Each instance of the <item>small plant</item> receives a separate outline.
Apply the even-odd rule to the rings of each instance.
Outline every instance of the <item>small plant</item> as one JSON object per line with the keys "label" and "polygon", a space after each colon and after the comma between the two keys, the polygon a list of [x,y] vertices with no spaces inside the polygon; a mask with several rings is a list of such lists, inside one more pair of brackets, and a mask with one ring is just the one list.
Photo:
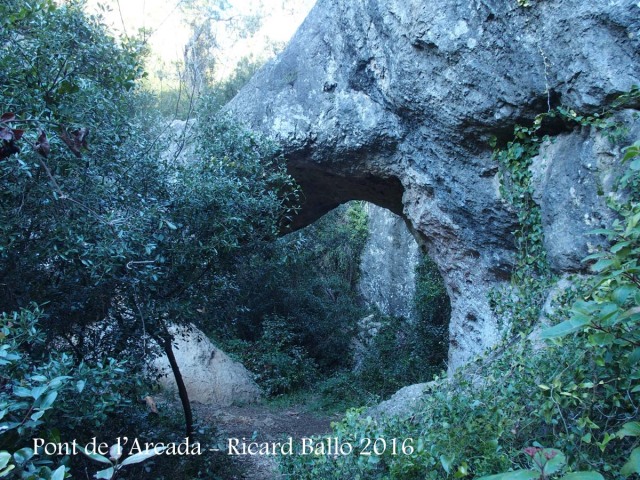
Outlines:
{"label": "small plant", "polygon": [[544,448],[537,446],[524,448],[523,452],[529,459],[530,468],[494,475],[482,477],[477,480],[547,480],[552,478],[556,478],[560,480],[605,480],[598,472],[572,472],[558,477],[561,473],[566,465],[566,456],[559,450],[551,448]]}
{"label": "small plant", "polygon": [[[29,448],[23,448],[12,454],[6,451],[0,451],[0,478],[7,477],[12,471],[21,473],[21,478],[27,478],[31,480],[63,480],[68,469],[63,465],[61,465],[53,471],[47,464],[52,463],[45,460],[34,460],[35,452]],[[17,466],[18,470],[15,470]]]}
{"label": "small plant", "polygon": [[119,464],[119,461],[123,454],[121,445],[117,443],[109,447],[109,458],[94,452],[89,452],[84,448],[78,447],[81,452],[91,459],[100,463],[109,465],[110,466],[97,472],[94,476],[97,479],[115,480],[119,471],[125,466],[140,463],[154,456],[161,454],[167,448],[163,446],[147,449],[126,458]]}

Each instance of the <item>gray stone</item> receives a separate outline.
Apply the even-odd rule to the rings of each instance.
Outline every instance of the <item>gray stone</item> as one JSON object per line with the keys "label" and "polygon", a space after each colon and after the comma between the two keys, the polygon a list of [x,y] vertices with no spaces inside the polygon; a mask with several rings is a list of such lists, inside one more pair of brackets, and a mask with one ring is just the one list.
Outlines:
{"label": "gray stone", "polygon": [[420,254],[419,247],[415,239],[408,229],[403,219],[386,209],[368,203],[364,206],[368,217],[368,225],[369,235],[361,256],[359,290],[368,303],[375,306],[384,315],[403,317],[412,320],[416,315],[414,303],[414,299],[416,288],[416,270]]}
{"label": "gray stone", "polygon": [[[634,84],[640,84],[640,18],[637,0],[559,0],[534,2],[531,8],[522,8],[513,0],[320,0],[284,52],[258,72],[227,108],[252,126],[270,134],[281,142],[291,171],[304,189],[306,201],[293,226],[302,227],[339,204],[352,199],[367,200],[403,216],[442,272],[452,304],[449,363],[452,370],[497,341],[501,335],[487,300],[488,291],[508,280],[513,264],[516,215],[500,196],[496,175],[498,169],[488,144],[490,136],[508,139],[515,124],[530,122],[536,115],[562,102],[581,112],[597,111]],[[575,269],[585,246],[570,242],[584,242],[583,217],[554,219],[557,203],[574,200],[544,194],[559,175],[571,174],[570,183],[592,188],[588,175],[574,174],[581,167],[579,158],[570,159],[560,142],[543,152],[550,166],[540,194],[555,269]],[[579,132],[567,134],[567,148],[589,141],[592,135]],[[564,165],[553,166],[556,153],[565,157]]]}
{"label": "gray stone", "polygon": [[[172,326],[169,331],[174,335],[174,354],[191,401],[222,407],[254,403],[260,399],[260,389],[253,380],[251,373],[241,364],[231,359],[223,351],[218,348],[199,330],[193,326],[189,328]],[[153,366],[164,374],[159,380],[162,387],[169,391],[178,391],[175,382],[168,360],[164,355],[153,360]]]}
{"label": "gray stone", "polygon": [[368,410],[368,414],[373,416],[400,417],[414,412],[420,401],[431,389],[437,383],[433,382],[416,384],[404,387],[396,392],[393,396]]}
{"label": "gray stone", "polygon": [[563,275],[549,291],[540,312],[538,321],[529,335],[528,338],[531,343],[531,347],[534,351],[538,351],[548,347],[547,341],[541,338],[541,333],[547,328],[557,323],[557,314],[558,308],[561,304],[559,302],[562,296],[568,292],[576,284],[571,275]]}
{"label": "gray stone", "polygon": [[626,146],[640,137],[640,122],[635,117],[635,112],[625,110],[611,120],[626,126],[627,132],[622,139],[613,142],[605,132],[589,127],[577,131],[556,136],[541,147],[539,156],[535,157],[531,169],[533,173],[534,200],[540,205],[545,237],[545,247],[551,267],[556,271],[577,271],[583,269],[582,259],[604,243],[604,237],[591,234],[594,229],[608,227],[616,216],[615,212],[607,207],[607,198],[619,199],[619,193],[614,190],[615,180],[622,172],[619,160],[621,156],[620,145]]}

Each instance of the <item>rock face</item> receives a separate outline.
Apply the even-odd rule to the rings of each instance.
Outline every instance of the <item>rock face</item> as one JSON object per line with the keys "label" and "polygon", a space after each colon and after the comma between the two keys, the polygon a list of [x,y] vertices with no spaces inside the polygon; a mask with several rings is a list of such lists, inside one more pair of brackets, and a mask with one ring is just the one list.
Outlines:
{"label": "rock face", "polygon": [[371,408],[367,413],[374,416],[401,417],[415,412],[415,408],[419,403],[424,394],[430,391],[435,382],[415,384],[404,387],[396,392],[392,397]]}
{"label": "rock face", "polygon": [[368,303],[376,306],[383,314],[411,319],[415,317],[414,299],[416,288],[416,274],[415,270],[419,260],[419,247],[415,239],[409,231],[403,219],[384,208],[368,203],[365,207],[368,218],[369,236],[361,256],[359,289]]}
{"label": "rock face", "polygon": [[[173,327],[170,332],[175,336],[174,345],[174,353],[191,401],[223,407],[256,402],[260,397],[260,390],[253,380],[249,371],[241,364],[231,359],[221,350],[214,346],[208,338],[200,331],[194,327],[188,329]],[[154,360],[153,366],[166,375],[160,378],[160,385],[169,390],[178,390],[166,356],[161,356]]]}
{"label": "rock face", "polygon": [[640,138],[640,123],[634,118],[638,112],[627,110],[616,115],[613,120],[628,129],[621,141],[613,142],[605,133],[590,129],[568,134],[561,134],[544,144],[531,167],[533,173],[534,199],[540,205],[545,229],[545,246],[551,266],[557,271],[577,271],[585,266],[580,263],[583,258],[594,251],[594,246],[601,244],[601,239],[588,233],[594,229],[609,225],[615,217],[614,212],[606,206],[607,197],[620,195],[614,189],[616,180],[622,173],[620,148]]}
{"label": "rock face", "polygon": [[[571,0],[533,1],[530,8],[519,7],[515,0],[320,0],[284,52],[276,60],[262,68],[228,108],[252,126],[275,136],[283,145],[292,173],[304,188],[306,203],[294,226],[305,226],[336,205],[352,199],[367,200],[405,217],[444,277],[452,304],[450,367],[455,368],[497,340],[499,333],[487,299],[488,290],[508,280],[515,255],[511,232],[517,227],[514,213],[499,196],[497,170],[487,140],[493,135],[506,140],[517,123],[531,122],[535,115],[561,103],[583,112],[594,112],[640,81],[640,10],[636,0]],[[564,132],[559,142],[547,146],[541,154],[546,164],[540,168],[539,198],[544,207],[546,242],[553,247],[552,264],[557,270],[574,269],[589,240],[584,236],[586,219],[563,210],[564,201],[582,212],[602,174],[594,170],[596,163],[581,159],[580,154],[601,156],[591,131]],[[597,224],[602,218],[590,217],[587,223]],[[564,185],[558,184],[558,176],[567,177]]]}

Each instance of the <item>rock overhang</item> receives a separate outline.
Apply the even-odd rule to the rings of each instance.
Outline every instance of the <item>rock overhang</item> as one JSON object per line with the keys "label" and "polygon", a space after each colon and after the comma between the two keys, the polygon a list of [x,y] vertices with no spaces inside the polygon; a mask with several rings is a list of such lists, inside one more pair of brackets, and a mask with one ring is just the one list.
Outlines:
{"label": "rock overhang", "polygon": [[[514,262],[515,247],[512,233],[517,227],[516,215],[499,193],[496,163],[487,139],[494,135],[506,140],[516,124],[530,122],[538,114],[561,103],[585,113],[606,107],[617,95],[640,83],[640,23],[637,3],[631,0],[582,2],[577,0],[537,2],[530,8],[521,8],[516,1],[476,0],[319,0],[285,51],[256,75],[227,108],[251,126],[277,138],[289,160],[289,170],[303,187],[305,204],[294,226],[304,226],[338,204],[353,199],[368,200],[402,215],[440,268],[452,301],[450,365],[453,369],[500,338],[499,326],[487,300],[489,290],[504,283]],[[561,270],[575,267],[575,259],[565,255],[573,249],[566,246],[555,266]],[[569,230],[579,232],[570,241],[586,245],[582,226],[563,220]],[[556,226],[550,212],[544,229],[551,235],[572,236]],[[553,195],[537,195],[546,198],[546,212],[557,210]],[[541,189],[564,188],[548,178]],[[607,208],[600,203],[590,202],[590,210]],[[591,188],[593,181],[582,181],[582,188]],[[565,156],[550,162],[573,162]],[[546,171],[563,171],[567,165]]]}

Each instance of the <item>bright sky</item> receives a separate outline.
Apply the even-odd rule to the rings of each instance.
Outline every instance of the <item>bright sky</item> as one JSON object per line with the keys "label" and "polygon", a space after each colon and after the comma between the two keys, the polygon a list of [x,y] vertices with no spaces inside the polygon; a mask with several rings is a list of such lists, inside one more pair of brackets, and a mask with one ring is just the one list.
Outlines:
{"label": "bright sky", "polygon": [[[115,32],[135,33],[141,28],[151,29],[153,33],[149,40],[152,51],[157,63],[169,66],[174,62],[183,60],[184,47],[189,39],[190,31],[181,7],[185,0],[88,0],[88,9],[90,13],[98,13],[100,3],[110,11],[103,12],[107,24],[113,28]],[[262,12],[265,16],[260,30],[251,38],[226,43],[223,47],[222,62],[219,67],[218,75],[225,76],[231,72],[240,58],[252,54],[257,58],[267,58],[273,55],[273,50],[269,45],[287,43],[317,0],[227,0],[231,7],[223,12],[225,17],[254,14]],[[227,35],[219,35],[224,39]]]}

